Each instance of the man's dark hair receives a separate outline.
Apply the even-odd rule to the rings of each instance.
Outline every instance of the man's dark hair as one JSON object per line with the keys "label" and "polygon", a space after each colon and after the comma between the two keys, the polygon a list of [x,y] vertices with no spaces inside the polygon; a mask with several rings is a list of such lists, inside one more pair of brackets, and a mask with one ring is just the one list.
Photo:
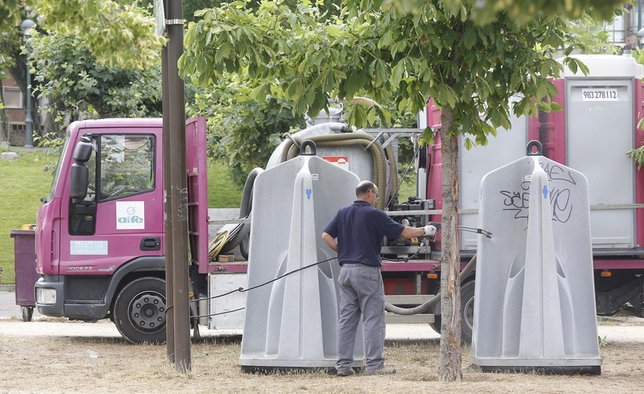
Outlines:
{"label": "man's dark hair", "polygon": [[357,185],[356,190],[356,196],[359,196],[368,193],[370,190],[375,191],[375,187],[376,187],[374,183],[370,181],[362,181]]}

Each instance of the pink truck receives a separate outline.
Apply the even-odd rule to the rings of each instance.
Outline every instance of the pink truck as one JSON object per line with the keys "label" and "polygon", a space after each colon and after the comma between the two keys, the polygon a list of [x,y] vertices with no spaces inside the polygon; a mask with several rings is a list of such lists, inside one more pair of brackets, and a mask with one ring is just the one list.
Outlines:
{"label": "pink truck", "polygon": [[[165,284],[162,125],[161,119],[110,119],[75,123],[69,126],[50,192],[38,213],[36,235],[37,270],[41,277],[35,286],[36,307],[41,314],[93,321],[109,317],[128,341],[135,343],[165,341]],[[581,58],[591,68],[590,76],[577,76],[568,71],[555,83],[564,112],[512,119],[512,131],[500,130],[487,146],[460,151],[460,246],[463,265],[476,253],[477,235],[465,229],[477,227],[478,191],[481,178],[488,172],[526,155],[526,146],[530,140],[541,140],[545,155],[583,173],[589,179],[597,314],[610,315],[627,306],[642,315],[644,274],[644,176],[625,152],[640,146],[644,133],[637,125],[644,116],[643,69],[631,57],[609,56],[589,56]],[[417,135],[422,129],[399,132],[391,130],[349,132],[339,118],[316,124],[291,136],[275,152],[266,168],[287,160],[295,153],[291,146],[306,138],[318,144],[318,155],[344,166],[362,179],[373,179],[382,191],[383,208],[397,221],[416,226],[440,221],[441,197],[441,141],[426,149],[417,164],[418,197],[397,203],[397,156],[392,148],[397,136]],[[190,265],[192,324],[207,325],[209,329],[242,328],[244,319],[245,295],[240,292],[221,298],[216,296],[247,285],[247,262],[212,260],[213,243],[208,226],[205,119],[196,117],[186,124],[190,255],[185,263]],[[421,240],[387,239],[382,249],[384,287],[390,304],[416,307],[440,291],[440,235],[433,244]],[[475,271],[462,282],[462,338],[467,342],[472,336]],[[440,331],[440,305],[426,313],[413,316],[388,316],[388,322],[425,323]],[[252,182],[259,171],[250,173],[239,213],[242,218],[252,210]],[[419,121],[419,127],[440,125],[439,111],[431,105]],[[521,215],[525,201],[520,191],[507,196],[509,207]],[[239,217],[228,233],[243,238],[250,232]],[[557,208],[565,215],[565,200],[559,200]],[[550,177],[558,176],[555,168],[548,171]],[[272,227],[250,231],[273,231]]]}

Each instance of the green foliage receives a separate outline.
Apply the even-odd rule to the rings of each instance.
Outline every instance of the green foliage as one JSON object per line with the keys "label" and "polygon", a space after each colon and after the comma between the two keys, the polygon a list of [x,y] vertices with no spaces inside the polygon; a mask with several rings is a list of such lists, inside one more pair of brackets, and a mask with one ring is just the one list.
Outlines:
{"label": "green foliage", "polygon": [[[630,150],[626,154],[631,158],[632,158],[637,165],[637,170],[640,170],[644,164],[644,141],[639,142],[642,145],[637,148]],[[637,59],[636,61],[641,64],[644,63],[644,50],[637,49],[634,57]],[[640,129],[644,130],[644,119],[640,119],[636,127]]]}
{"label": "green foliage", "polygon": [[228,80],[221,83],[217,89],[200,90],[195,93],[187,112],[191,116],[206,116],[208,120],[208,154],[216,160],[225,162],[236,185],[243,185],[249,172],[256,167],[265,167],[269,157],[287,133],[304,126],[304,117],[293,115],[292,108],[281,100],[270,98],[261,102],[248,99],[251,88],[229,75]]}
{"label": "green foliage", "polygon": [[[588,0],[508,0],[501,1],[495,0],[444,0],[444,7],[452,13],[459,12],[459,8],[471,10],[467,17],[479,25],[494,23],[500,14],[506,14],[518,23],[526,24],[534,20],[536,15],[542,15],[549,18],[562,16],[574,19],[581,18],[583,14],[589,14],[593,19],[607,21],[612,20],[615,9],[627,3],[635,4],[631,1],[615,0],[604,0],[600,1]],[[399,14],[413,14],[427,2],[423,0],[348,0],[349,6],[357,6],[378,8],[381,4],[384,8],[390,9]]]}
{"label": "green foliage", "polygon": [[[292,105],[295,114],[315,114],[327,106],[327,98],[350,99],[363,93],[380,103],[396,105],[397,110],[415,112],[425,107],[429,96],[441,107],[453,108],[455,117],[450,134],[469,133],[473,143],[485,145],[489,135],[493,135],[498,127],[509,127],[509,113],[536,115],[539,110],[548,111],[560,109],[550,98],[557,92],[548,78],[558,76],[563,66],[551,57],[561,47],[570,54],[577,37],[567,33],[569,20],[564,17],[535,13],[530,20],[519,25],[509,13],[497,13],[494,22],[481,26],[472,21],[473,11],[467,3],[457,7],[441,1],[418,2],[412,14],[400,13],[396,7],[377,9],[379,2],[364,1],[348,1],[349,7],[324,22],[318,10],[305,1],[294,11],[276,2],[264,1],[256,11],[247,10],[243,1],[200,12],[203,19],[189,25],[185,38],[186,50],[179,63],[182,74],[195,76],[202,86],[219,86],[231,72],[252,81],[257,87],[250,92],[250,98],[261,101],[266,97],[277,97]],[[381,107],[357,108],[347,120],[361,128],[377,117],[386,125],[390,114]],[[574,59],[563,60],[570,68],[585,68]],[[516,95],[521,98],[510,108],[509,99]]]}
{"label": "green foliage", "polygon": [[161,115],[161,75],[160,64],[145,70],[124,69],[119,67],[110,68],[98,64],[90,50],[79,42],[75,36],[53,32],[49,35],[34,34],[30,42],[32,46],[32,57],[36,72],[35,81],[39,83],[35,91],[54,100],[51,106],[57,114],[72,113],[74,118],[81,113],[86,117],[153,117]]}
{"label": "green foliage", "polygon": [[[348,69],[357,62],[366,65],[365,57],[374,58],[368,52],[371,48],[365,48],[361,43],[366,37],[359,36],[369,32],[364,24],[358,29],[351,31],[337,17],[332,17],[328,25],[320,24],[322,17],[319,11],[306,2],[300,3],[295,13],[286,6],[264,1],[255,13],[244,9],[244,3],[236,2],[217,9],[205,10],[201,12],[202,19],[196,23],[191,23],[185,37],[186,51],[179,61],[182,75],[194,75],[202,86],[216,86],[229,73],[236,73],[256,82],[256,86],[250,93],[250,98],[261,101],[268,96],[287,101],[293,108],[294,113],[300,115],[306,113],[313,117],[327,106],[328,98],[345,98],[350,101],[360,90],[362,84],[371,84],[374,80],[367,77],[366,70]],[[358,126],[365,126],[367,118],[377,114],[385,120],[389,117],[378,107],[370,107],[371,114],[357,113],[354,117]],[[378,102],[385,102],[386,89],[371,97]],[[329,44],[337,43],[337,47]]]}
{"label": "green foliage", "polygon": [[165,43],[165,39],[155,35],[154,29],[155,23],[153,17],[140,8],[125,4],[120,4],[110,0],[31,0],[27,3],[32,6],[39,17],[39,23],[41,27],[49,31],[56,31],[66,35],[75,35],[82,44],[90,49],[98,63],[111,67],[118,66],[124,68],[144,69],[153,66],[159,62],[162,47]]}
{"label": "green foliage", "polygon": [[[593,19],[588,14],[583,14],[580,19],[570,21],[568,31],[568,35],[575,37],[576,44],[584,54],[620,54],[623,49],[615,45],[608,42],[610,35],[604,25]],[[624,9],[615,9],[615,15],[621,15]]]}
{"label": "green foliage", "polygon": [[22,1],[18,0],[2,0],[0,3],[0,31],[7,31],[17,26],[21,23],[20,13],[20,9],[22,5]]}
{"label": "green foliage", "polygon": [[644,145],[640,146],[640,147],[630,150],[626,153],[629,157],[633,159],[637,165],[637,170],[639,171],[644,164]]}
{"label": "green foliage", "polygon": [[[18,33],[19,29],[15,27],[4,30],[0,26],[0,85],[3,84],[1,80],[9,77],[7,70],[11,71],[12,68],[16,67],[16,58],[20,53],[20,45],[21,41]],[[4,95],[0,93],[0,104],[4,99]],[[0,4],[0,9],[3,7]],[[1,21],[0,25],[2,25]]]}
{"label": "green foliage", "polygon": [[0,35],[0,79],[6,78],[5,68],[14,66],[15,62],[14,55],[18,50],[18,41],[19,41],[16,29],[14,29]]}

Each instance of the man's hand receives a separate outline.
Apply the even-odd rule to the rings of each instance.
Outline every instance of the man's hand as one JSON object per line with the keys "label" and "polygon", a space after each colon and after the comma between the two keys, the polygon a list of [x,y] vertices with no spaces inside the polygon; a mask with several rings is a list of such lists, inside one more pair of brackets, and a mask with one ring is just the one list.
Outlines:
{"label": "man's hand", "polygon": [[437,229],[434,225],[429,224],[424,227],[424,235],[426,236],[433,237],[436,235]]}

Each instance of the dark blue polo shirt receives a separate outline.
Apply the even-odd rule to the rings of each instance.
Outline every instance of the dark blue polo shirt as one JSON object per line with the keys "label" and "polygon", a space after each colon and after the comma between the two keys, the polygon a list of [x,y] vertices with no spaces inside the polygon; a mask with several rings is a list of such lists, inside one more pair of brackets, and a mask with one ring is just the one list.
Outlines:
{"label": "dark blue polo shirt", "polygon": [[367,201],[356,200],[353,204],[339,210],[337,214],[324,231],[336,239],[338,244],[338,259],[340,264],[349,263],[360,263],[373,266],[382,266],[382,261],[380,255],[383,237],[394,238],[399,237],[405,227],[391,219],[386,213],[379,209],[373,208]]}

